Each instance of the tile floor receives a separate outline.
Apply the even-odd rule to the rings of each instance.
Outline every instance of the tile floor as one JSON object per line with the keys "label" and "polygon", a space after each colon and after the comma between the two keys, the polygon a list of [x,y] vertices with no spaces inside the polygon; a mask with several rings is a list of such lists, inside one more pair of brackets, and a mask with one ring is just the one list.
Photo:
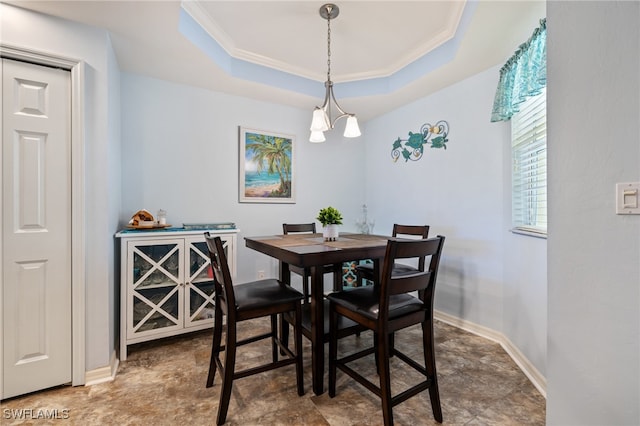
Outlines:
{"label": "tile floor", "polygon": [[[128,360],[122,363],[114,381],[86,387],[61,387],[2,401],[0,412],[2,425],[22,424],[127,425],[215,425],[220,386],[219,375],[212,389],[205,388],[209,357],[211,332],[206,331],[137,345],[130,347]],[[436,355],[444,425],[543,425],[545,421],[545,400],[498,344],[440,322],[436,322]],[[310,347],[308,340],[304,339],[305,395],[298,398],[295,386],[295,367],[291,366],[238,380],[234,384],[227,421],[229,425],[382,425],[379,399],[339,371],[336,397],[332,399],[325,393],[317,397],[311,390]],[[393,408],[396,425],[435,425],[427,391]],[[400,332],[396,338],[397,345],[407,354],[421,354],[421,329],[415,326]],[[248,365],[271,353],[266,342],[239,348],[238,366]],[[398,362],[392,364],[392,381],[394,393],[402,389],[403,384],[411,384],[411,369]],[[35,415],[41,410],[58,410],[58,417],[69,417],[55,420],[12,418],[12,410],[28,410]],[[370,344],[372,339],[369,332],[357,337],[351,336],[341,340],[340,352]],[[263,319],[241,323],[240,335],[267,326]],[[376,376],[372,357],[358,361],[373,381]]]}

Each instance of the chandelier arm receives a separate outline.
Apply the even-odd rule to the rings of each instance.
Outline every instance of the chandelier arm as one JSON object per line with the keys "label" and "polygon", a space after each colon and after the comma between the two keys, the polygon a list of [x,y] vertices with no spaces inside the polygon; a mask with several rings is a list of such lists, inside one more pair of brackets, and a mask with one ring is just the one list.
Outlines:
{"label": "chandelier arm", "polygon": [[332,96],[332,89],[333,83],[329,80],[327,80],[324,85],[325,85],[325,95],[323,103],[321,108],[326,112],[331,100]]}
{"label": "chandelier arm", "polygon": [[354,115],[350,113],[348,113],[341,108],[336,99],[333,92],[333,87],[332,83],[329,87],[330,97],[333,102],[334,105],[338,112],[340,112],[340,115],[339,115],[333,119],[329,118],[331,122],[331,127],[333,128],[336,122],[340,119],[347,116]]}

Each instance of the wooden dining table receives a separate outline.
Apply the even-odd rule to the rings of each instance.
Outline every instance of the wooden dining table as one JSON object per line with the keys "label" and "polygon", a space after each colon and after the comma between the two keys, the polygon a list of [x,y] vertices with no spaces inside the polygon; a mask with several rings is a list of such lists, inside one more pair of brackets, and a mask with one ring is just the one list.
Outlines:
{"label": "wooden dining table", "polygon": [[[312,370],[313,391],[317,395],[323,394],[325,323],[324,282],[323,265],[335,264],[336,270],[342,271],[342,263],[367,259],[373,260],[375,274],[379,276],[380,272],[380,260],[384,258],[387,242],[390,237],[370,234],[340,233],[337,241],[324,241],[322,234],[298,234],[245,237],[246,246],[257,251],[279,260],[279,279],[290,284],[290,275],[289,264],[305,268],[310,268],[311,276],[310,304],[311,324]],[[342,273],[334,273],[334,288],[342,288]]]}

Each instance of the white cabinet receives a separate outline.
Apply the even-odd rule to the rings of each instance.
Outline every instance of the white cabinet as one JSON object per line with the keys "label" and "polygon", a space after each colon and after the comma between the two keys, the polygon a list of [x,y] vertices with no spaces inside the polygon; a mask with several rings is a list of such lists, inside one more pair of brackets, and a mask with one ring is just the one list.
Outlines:
{"label": "white cabinet", "polygon": [[[124,231],[115,235],[120,239],[121,265],[121,297],[120,360],[126,360],[128,345],[145,341],[213,327],[214,294],[214,284],[204,234],[205,230],[189,231],[177,230],[147,231]],[[235,276],[236,270],[236,262],[237,230],[208,231],[220,237],[225,247],[231,273]]]}

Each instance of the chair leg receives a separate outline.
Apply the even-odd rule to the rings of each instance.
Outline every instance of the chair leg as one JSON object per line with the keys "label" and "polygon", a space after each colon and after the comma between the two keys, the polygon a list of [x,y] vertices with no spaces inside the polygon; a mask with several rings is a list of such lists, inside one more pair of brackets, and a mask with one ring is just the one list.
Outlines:
{"label": "chair leg", "polygon": [[[374,360],[376,367],[376,371],[378,375],[380,374],[379,361],[379,352],[376,350],[374,353]],[[373,336],[373,340],[374,348],[378,348],[379,346],[379,339],[378,334],[374,332]]]}
{"label": "chair leg", "polygon": [[216,302],[216,306],[214,312],[214,327],[213,334],[211,355],[208,375],[206,385],[207,388],[212,387],[214,380],[217,367],[216,360],[219,356],[220,352],[221,342],[222,326],[223,318],[221,309],[219,307],[219,302]]}
{"label": "chair leg", "polygon": [[378,336],[378,343],[382,343],[377,346],[377,368],[379,373],[380,381],[381,399],[383,415],[384,425],[389,426],[393,425],[393,419],[391,399],[390,371],[389,356],[389,336],[385,335],[378,331],[376,333]]}
{"label": "chair leg", "polygon": [[431,381],[431,385],[429,388],[429,392],[434,418],[437,422],[442,423],[443,419],[440,401],[436,369],[435,354],[433,330],[433,321],[426,321],[422,323],[423,339],[423,347],[425,362],[425,368],[427,371],[428,377]]}
{"label": "chair leg", "polygon": [[272,355],[272,361],[277,363],[278,359],[278,350],[279,348],[275,340],[278,338],[278,321],[277,314],[270,315],[271,327],[271,333]]}
{"label": "chair leg", "polygon": [[301,396],[305,393],[304,389],[303,368],[302,345],[302,317],[301,306],[299,302],[296,307],[295,316],[296,325],[294,330],[295,336],[295,343],[296,365],[296,378],[298,391],[298,395]]}
{"label": "chair leg", "polygon": [[395,343],[395,333],[391,333],[390,335],[389,333],[389,351],[390,357],[391,359],[394,355]]}
{"label": "chair leg", "polygon": [[338,315],[331,305],[330,312],[330,327],[329,350],[329,370],[328,391],[329,397],[333,398],[336,394],[336,381],[337,365],[336,367],[337,359],[337,325]]}
{"label": "chair leg", "polygon": [[[288,347],[289,339],[289,326],[288,322],[284,319],[284,314],[279,314],[280,320],[280,339],[283,344],[283,345]],[[282,350],[280,350],[280,355],[285,355],[285,352]]]}
{"label": "chair leg", "polygon": [[221,425],[225,423],[232,389],[235,365],[237,336],[235,323],[230,325],[231,321],[227,320],[226,333],[225,360],[224,374],[217,417],[217,425]]}

